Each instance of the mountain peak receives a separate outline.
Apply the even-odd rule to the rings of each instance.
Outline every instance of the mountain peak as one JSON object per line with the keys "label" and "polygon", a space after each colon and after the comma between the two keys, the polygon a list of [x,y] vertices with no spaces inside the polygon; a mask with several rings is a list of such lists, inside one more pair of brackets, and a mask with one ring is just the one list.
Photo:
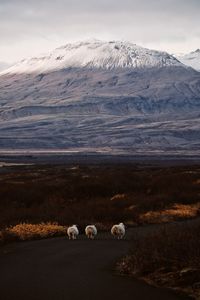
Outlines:
{"label": "mountain peak", "polygon": [[78,68],[98,68],[102,69],[129,68],[139,69],[156,67],[177,66],[181,64],[176,58],[165,52],[156,51],[141,47],[130,42],[122,41],[102,41],[94,39],[83,41],[73,43],[69,43],[63,46],[58,48],[46,55],[30,59],[26,59],[20,62],[11,68],[7,70],[7,73],[27,73],[50,72],[50,71],[63,69],[71,67]]}
{"label": "mountain peak", "polygon": [[199,71],[200,71],[200,49],[198,49],[196,50],[191,52],[187,54],[178,56],[177,58],[184,64],[191,67],[196,70]]}
{"label": "mountain peak", "polygon": [[145,49],[130,42],[118,41],[111,41],[107,42],[92,40],[68,44],[56,49],[48,54],[23,61],[8,71],[8,75],[0,76],[0,101],[1,105],[0,116],[0,125],[1,148],[6,150],[21,149],[43,151],[44,149],[73,151],[85,153],[107,149],[112,152],[128,154],[155,153],[171,153],[198,154],[199,149],[200,79],[200,75],[191,68],[186,67],[168,53]]}

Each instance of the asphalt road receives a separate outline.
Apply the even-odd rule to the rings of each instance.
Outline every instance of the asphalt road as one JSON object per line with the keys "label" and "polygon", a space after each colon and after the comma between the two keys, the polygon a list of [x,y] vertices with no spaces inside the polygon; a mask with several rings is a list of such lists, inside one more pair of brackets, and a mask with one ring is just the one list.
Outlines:
{"label": "asphalt road", "polygon": [[168,290],[155,288],[129,277],[116,275],[113,270],[116,260],[128,252],[130,245],[130,240],[114,240],[106,235],[99,235],[97,240],[91,241],[82,237],[78,240],[74,241],[70,241],[63,237],[51,239],[12,244],[0,248],[0,299],[3,300],[90,300],[128,300],[132,299],[137,300],[148,300],[146,299],[163,300],[188,299],[187,297],[179,296]]}

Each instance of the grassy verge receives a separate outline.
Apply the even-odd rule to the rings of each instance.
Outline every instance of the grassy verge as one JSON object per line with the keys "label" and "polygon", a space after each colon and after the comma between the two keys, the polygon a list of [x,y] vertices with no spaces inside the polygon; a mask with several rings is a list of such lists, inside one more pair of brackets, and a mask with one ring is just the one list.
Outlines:
{"label": "grassy verge", "polygon": [[198,299],[200,298],[200,219],[180,224],[165,226],[159,229],[155,229],[153,233],[140,237],[135,237],[131,253],[122,259],[117,266],[117,270],[122,274],[126,274],[141,278],[151,284],[158,286],[171,288],[191,295]]}
{"label": "grassy verge", "polygon": [[23,240],[28,240],[39,239],[58,236],[65,235],[66,233],[66,227],[64,226],[58,225],[57,223],[53,223],[47,222],[49,223],[31,224],[23,223],[13,226],[7,228],[1,231],[0,232],[0,242],[2,243],[20,240],[25,241]]}

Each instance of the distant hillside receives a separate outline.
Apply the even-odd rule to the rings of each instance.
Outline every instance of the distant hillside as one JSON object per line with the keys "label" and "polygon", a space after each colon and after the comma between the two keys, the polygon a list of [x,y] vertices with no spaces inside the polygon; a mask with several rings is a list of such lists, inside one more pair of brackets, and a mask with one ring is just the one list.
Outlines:
{"label": "distant hillside", "polygon": [[2,73],[0,77],[0,149],[77,149],[81,151],[100,151],[105,148],[109,152],[117,151],[146,153],[151,152],[159,153],[166,152],[197,153],[200,148],[200,73],[184,65],[168,53],[145,49],[129,42],[112,41],[108,42],[94,40],[65,45],[44,56],[22,61]]}

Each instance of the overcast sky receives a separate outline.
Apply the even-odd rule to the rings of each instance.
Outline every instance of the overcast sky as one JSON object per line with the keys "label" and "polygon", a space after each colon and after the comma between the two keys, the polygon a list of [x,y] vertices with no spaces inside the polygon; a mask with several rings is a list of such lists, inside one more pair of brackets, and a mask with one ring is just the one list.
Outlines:
{"label": "overcast sky", "polygon": [[121,40],[128,40],[143,46],[155,49],[166,50],[171,53],[180,52],[188,52],[200,48],[200,0],[0,0],[0,61],[7,62],[14,62],[26,57],[37,55],[48,51],[72,41],[93,38],[108,40],[112,39]]}

